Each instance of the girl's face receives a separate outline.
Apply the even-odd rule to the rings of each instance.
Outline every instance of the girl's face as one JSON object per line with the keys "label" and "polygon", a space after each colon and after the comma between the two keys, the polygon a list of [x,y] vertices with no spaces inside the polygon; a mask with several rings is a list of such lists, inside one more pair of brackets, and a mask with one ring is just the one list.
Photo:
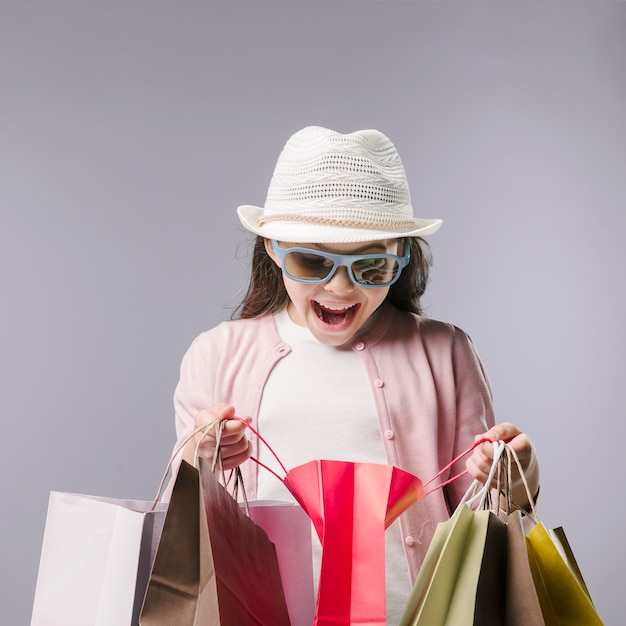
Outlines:
{"label": "girl's face", "polygon": [[[345,267],[339,267],[327,282],[314,284],[303,283],[291,279],[283,271],[283,279],[290,301],[287,309],[290,317],[296,324],[307,327],[320,342],[330,346],[349,348],[354,339],[368,330],[374,322],[376,313],[388,294],[390,287],[370,288],[357,285],[352,282]],[[297,244],[285,242],[279,242],[282,248],[297,247],[308,248],[336,254],[363,254],[378,253],[399,254],[401,246],[398,239],[380,240],[381,241],[341,244]],[[280,261],[273,250],[271,240],[265,240],[266,252],[280,268]]]}

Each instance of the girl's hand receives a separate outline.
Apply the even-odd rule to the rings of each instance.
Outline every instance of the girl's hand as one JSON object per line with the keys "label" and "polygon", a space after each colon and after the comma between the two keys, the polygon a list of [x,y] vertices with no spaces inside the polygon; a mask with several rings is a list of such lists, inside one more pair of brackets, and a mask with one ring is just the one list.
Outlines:
{"label": "girl's hand", "polygon": [[[220,403],[201,411],[196,415],[194,429],[209,424],[221,419],[228,419],[223,428],[220,444],[223,466],[225,470],[233,469],[248,459],[251,455],[252,443],[246,436],[246,426],[237,420],[231,420],[235,415],[235,407]],[[215,429],[211,428],[205,436],[199,433],[186,444],[183,457],[186,461],[193,464],[195,460],[194,456],[198,447],[197,454],[211,463],[215,455],[216,447]],[[246,422],[251,423],[251,417],[242,417]]]}
{"label": "girl's hand", "polygon": [[[492,441],[505,441],[517,454],[528,484],[530,492],[535,500],[539,490],[539,466],[533,443],[528,436],[511,423],[501,423],[475,438],[475,441],[486,437]],[[470,475],[484,483],[487,479],[493,460],[493,445],[488,442],[477,447],[467,461],[466,466]],[[512,500],[521,507],[528,510],[530,506],[528,495],[519,475],[516,464],[513,464]]]}

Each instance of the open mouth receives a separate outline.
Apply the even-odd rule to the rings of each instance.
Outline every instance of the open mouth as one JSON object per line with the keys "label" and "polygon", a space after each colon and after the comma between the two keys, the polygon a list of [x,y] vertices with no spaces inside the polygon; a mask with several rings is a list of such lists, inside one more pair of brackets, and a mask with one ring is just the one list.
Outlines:
{"label": "open mouth", "polygon": [[320,320],[329,325],[337,325],[345,323],[351,320],[354,316],[359,306],[358,304],[346,306],[336,305],[322,305],[316,301],[313,301],[313,307],[316,314]]}

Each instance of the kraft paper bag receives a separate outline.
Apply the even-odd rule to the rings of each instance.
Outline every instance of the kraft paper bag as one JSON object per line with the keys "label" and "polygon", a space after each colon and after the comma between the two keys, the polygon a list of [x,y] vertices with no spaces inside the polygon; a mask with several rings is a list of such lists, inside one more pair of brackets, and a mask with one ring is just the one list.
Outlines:
{"label": "kraft paper bag", "polygon": [[140,622],[142,626],[183,626],[226,625],[286,626],[290,624],[275,548],[262,528],[253,522],[221,484],[201,457],[198,469],[183,461],[178,471],[146,594]]}
{"label": "kraft paper bag", "polygon": [[521,510],[508,515],[507,524],[507,535],[508,541],[506,579],[506,608],[505,617],[507,626],[545,626],[542,612],[530,567]]}
{"label": "kraft paper bag", "polygon": [[121,500],[72,493],[52,492],[50,496],[33,607],[31,626],[139,626],[138,618],[165,516],[165,505],[159,504],[152,510],[153,502]]}

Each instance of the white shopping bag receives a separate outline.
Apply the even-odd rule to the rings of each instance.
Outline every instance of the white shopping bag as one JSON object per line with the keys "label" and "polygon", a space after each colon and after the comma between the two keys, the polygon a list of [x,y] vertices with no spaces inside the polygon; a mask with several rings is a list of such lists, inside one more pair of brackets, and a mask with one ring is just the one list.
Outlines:
{"label": "white shopping bag", "polygon": [[50,496],[31,622],[31,626],[138,626],[142,603],[165,517],[166,504],[158,503],[152,512],[153,502],[121,500],[52,491]]}

